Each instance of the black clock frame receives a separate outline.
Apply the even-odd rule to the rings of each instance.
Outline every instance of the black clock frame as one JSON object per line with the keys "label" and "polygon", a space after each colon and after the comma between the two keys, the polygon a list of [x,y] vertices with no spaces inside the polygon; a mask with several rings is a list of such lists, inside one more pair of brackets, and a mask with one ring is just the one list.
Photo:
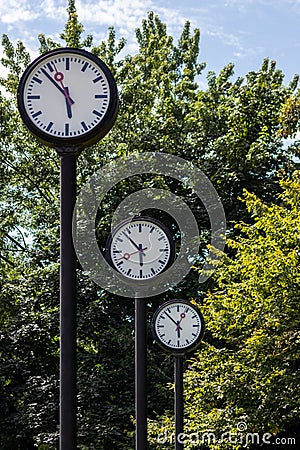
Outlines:
{"label": "black clock frame", "polygon": [[[114,78],[110,70],[104,62],[95,55],[87,51],[80,49],[69,47],[52,50],[42,55],[35,59],[25,70],[20,80],[17,92],[17,101],[20,114],[23,121],[31,133],[42,143],[54,147],[86,147],[94,144],[105,136],[110,130],[114,124],[118,113],[119,101],[117,86]],[[44,132],[32,122],[32,120],[26,111],[23,94],[25,85],[28,77],[40,63],[52,56],[55,57],[69,52],[74,55],[82,56],[89,59],[102,70],[106,77],[109,85],[110,93],[110,101],[106,112],[99,124],[89,131],[79,136],[67,136],[69,137],[53,136]]]}
{"label": "black clock frame", "polygon": [[[174,299],[168,301],[164,303],[160,306],[158,308],[155,312],[152,318],[151,325],[151,329],[153,337],[159,346],[163,349],[175,355],[181,355],[189,352],[194,350],[198,347],[200,343],[203,338],[205,330],[205,324],[203,316],[199,308],[194,305],[190,301],[181,299]],[[173,305],[178,303],[181,304],[185,304],[194,310],[196,314],[200,317],[201,326],[201,330],[199,335],[195,341],[190,345],[184,348],[179,349],[170,347],[168,345],[161,341],[157,333],[156,334],[155,324],[158,316],[162,310],[169,306]]]}
{"label": "black clock frame", "polygon": [[170,245],[170,256],[168,262],[164,268],[157,276],[158,276],[164,272],[173,264],[175,257],[175,245],[172,234],[168,228],[162,223],[158,220],[148,216],[134,216],[134,217],[126,219],[118,224],[112,231],[109,236],[106,243],[105,252],[105,258],[109,265],[123,277],[137,284],[140,283],[145,284],[145,282],[155,280],[155,276],[149,279],[135,280],[126,277],[118,271],[113,262],[111,256],[110,250],[113,238],[120,228],[127,224],[138,221],[145,221],[150,222],[159,227],[163,230],[166,235]]}

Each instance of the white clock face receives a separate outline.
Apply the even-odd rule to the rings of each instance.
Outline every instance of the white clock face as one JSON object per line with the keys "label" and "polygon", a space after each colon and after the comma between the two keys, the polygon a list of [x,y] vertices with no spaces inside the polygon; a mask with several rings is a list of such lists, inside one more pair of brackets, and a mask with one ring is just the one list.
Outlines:
{"label": "white clock face", "polygon": [[38,63],[32,65],[23,82],[20,95],[21,103],[28,121],[40,132],[47,137],[64,141],[75,140],[91,132],[98,127],[111,107],[111,85],[108,79],[107,69],[104,72],[104,64],[99,65],[99,60],[85,51],[64,49],[64,51],[50,52],[47,58],[42,57]]}
{"label": "white clock face", "polygon": [[194,348],[201,339],[203,334],[203,320],[198,310],[188,302],[177,301],[175,302],[168,302],[159,309],[154,317],[153,328],[154,336],[165,348],[179,352]]}
{"label": "white clock face", "polygon": [[162,228],[154,222],[142,219],[130,221],[119,227],[113,235],[109,246],[110,258],[111,262],[115,269],[128,278],[135,280],[145,280],[153,278],[165,270],[168,265],[173,254],[172,243],[163,228]]}

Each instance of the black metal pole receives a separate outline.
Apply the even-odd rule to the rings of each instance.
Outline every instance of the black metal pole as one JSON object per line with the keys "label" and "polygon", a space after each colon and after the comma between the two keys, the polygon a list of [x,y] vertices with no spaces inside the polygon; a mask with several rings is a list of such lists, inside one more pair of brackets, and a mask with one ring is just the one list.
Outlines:
{"label": "black metal pole", "polygon": [[76,400],[77,396],[76,383],[76,257],[72,237],[72,226],[73,212],[76,201],[76,154],[72,153],[59,153],[60,155],[60,228],[60,450],[76,450],[77,446],[76,440]]}
{"label": "black metal pole", "polygon": [[183,355],[174,355],[174,370],[175,392],[174,399],[175,421],[175,450],[183,450],[183,439],[184,421],[183,423],[184,415],[184,409],[183,386]]}
{"label": "black metal pole", "polygon": [[146,330],[146,298],[139,298],[139,294],[137,292],[135,295],[135,398],[136,420],[136,450],[147,450],[147,377],[146,360],[147,356],[146,343],[146,339],[147,335]]}

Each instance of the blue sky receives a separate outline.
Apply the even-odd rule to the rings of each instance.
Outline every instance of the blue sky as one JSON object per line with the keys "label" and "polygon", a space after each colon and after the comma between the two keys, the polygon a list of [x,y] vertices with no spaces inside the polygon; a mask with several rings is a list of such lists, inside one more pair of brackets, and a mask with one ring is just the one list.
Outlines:
{"label": "blue sky", "polygon": [[[201,28],[201,48],[199,60],[207,62],[207,68],[200,83],[205,84],[205,74],[209,70],[219,72],[222,67],[230,62],[235,62],[235,76],[242,76],[252,70],[258,70],[264,58],[268,57],[277,61],[277,67],[284,71],[286,84],[290,81],[295,73],[300,73],[300,0],[152,0],[77,0],[76,4],[80,20],[83,24],[86,32],[94,35],[96,43],[105,38],[108,26],[115,25],[117,37],[124,36],[127,40],[126,53],[134,53],[136,46],[134,30],[141,25],[141,20],[147,16],[147,11],[152,10],[166,23],[170,34],[177,38],[186,20],[190,21],[193,28]],[[12,41],[22,40],[31,53],[33,58],[38,55],[38,34],[43,33],[56,39],[63,30],[66,19],[67,0],[3,0],[0,5],[0,34],[7,33]]]}

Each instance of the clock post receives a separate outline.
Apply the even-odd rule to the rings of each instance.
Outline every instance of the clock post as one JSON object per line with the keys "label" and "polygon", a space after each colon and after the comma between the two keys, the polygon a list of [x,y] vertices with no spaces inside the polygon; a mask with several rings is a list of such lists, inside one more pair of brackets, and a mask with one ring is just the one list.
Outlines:
{"label": "clock post", "polygon": [[77,422],[76,418],[77,410],[77,384],[76,347],[76,256],[72,236],[72,227],[73,213],[76,201],[76,165],[77,157],[82,149],[78,148],[56,148],[57,152],[60,158],[60,450],[75,450],[77,446]]}
{"label": "clock post", "polygon": [[147,341],[147,301],[145,297],[145,291],[156,277],[170,267],[174,263],[175,247],[173,238],[167,227],[158,220],[144,216],[137,216],[125,220],[117,225],[108,238],[106,245],[106,258],[109,264],[123,277],[126,284],[130,286],[134,293],[135,303],[135,395],[136,429],[135,450],[147,450]]}
{"label": "clock post", "polygon": [[140,297],[138,292],[135,292],[135,400],[136,422],[136,450],[147,450],[147,342],[147,316],[146,299]]}
{"label": "clock post", "polygon": [[118,111],[118,95],[116,83],[109,69],[104,62],[94,55],[82,49],[70,48],[60,48],[48,52],[35,59],[25,70],[20,80],[17,96],[19,112],[23,121],[29,130],[41,143],[55,148],[60,158],[60,441],[59,450],[77,450],[77,426],[76,422],[77,408],[76,325],[76,256],[73,244],[72,229],[73,214],[76,202],[76,160],[82,149],[96,143],[108,133],[114,124]]}
{"label": "clock post", "polygon": [[190,302],[185,300],[178,299],[168,301],[159,307],[154,314],[152,321],[152,333],[154,338],[163,349],[173,354],[174,358],[174,383],[175,387],[174,396],[175,428],[175,450],[183,450],[184,446],[184,407],[183,370],[184,354],[197,348],[203,338],[204,330],[204,320],[202,315],[198,308]]}

